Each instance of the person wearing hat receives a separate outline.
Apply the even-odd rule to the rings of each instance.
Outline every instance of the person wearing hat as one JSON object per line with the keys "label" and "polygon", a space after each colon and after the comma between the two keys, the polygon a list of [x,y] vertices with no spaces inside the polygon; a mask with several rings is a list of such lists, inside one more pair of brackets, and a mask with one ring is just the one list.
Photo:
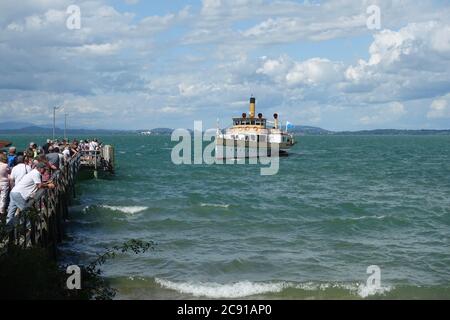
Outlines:
{"label": "person wearing hat", "polygon": [[38,189],[47,188],[52,189],[56,186],[50,181],[46,183],[42,183],[42,174],[44,174],[46,169],[46,164],[41,162],[36,165],[36,167],[23,177],[14,187],[11,191],[10,196],[10,203],[8,208],[8,212],[6,222],[7,225],[13,225],[15,221],[15,217],[17,209],[24,210],[27,206],[27,202],[35,193]]}

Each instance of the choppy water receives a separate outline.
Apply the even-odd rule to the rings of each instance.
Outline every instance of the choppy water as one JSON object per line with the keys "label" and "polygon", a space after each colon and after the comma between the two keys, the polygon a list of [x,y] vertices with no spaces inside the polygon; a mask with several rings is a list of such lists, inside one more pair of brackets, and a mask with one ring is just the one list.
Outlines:
{"label": "choppy water", "polygon": [[[273,299],[334,298],[450,298],[450,136],[323,136],[300,137],[290,156],[282,159],[279,175],[260,176],[258,167],[246,165],[174,166],[170,159],[171,146],[170,137],[104,136],[103,141],[115,145],[118,165],[114,179],[87,180],[79,183],[79,203],[72,208],[69,229],[70,240],[63,246],[64,254],[80,262],[88,261],[104,248],[135,238],[157,241],[156,249],[143,255],[122,255],[103,268],[119,291],[118,298],[269,298]],[[364,287],[368,276],[366,270],[371,264],[381,267],[381,289],[374,291]],[[21,136],[12,139],[23,144],[31,138]]]}

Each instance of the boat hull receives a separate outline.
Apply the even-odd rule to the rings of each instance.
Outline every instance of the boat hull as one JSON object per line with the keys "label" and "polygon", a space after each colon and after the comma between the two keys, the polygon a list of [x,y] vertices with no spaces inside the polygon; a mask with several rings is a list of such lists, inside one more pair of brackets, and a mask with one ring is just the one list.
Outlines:
{"label": "boat hull", "polygon": [[216,138],[215,155],[216,159],[238,159],[257,158],[261,158],[277,156],[287,156],[287,150],[292,146],[287,144],[269,143],[259,143],[247,141],[226,139],[220,138]]}

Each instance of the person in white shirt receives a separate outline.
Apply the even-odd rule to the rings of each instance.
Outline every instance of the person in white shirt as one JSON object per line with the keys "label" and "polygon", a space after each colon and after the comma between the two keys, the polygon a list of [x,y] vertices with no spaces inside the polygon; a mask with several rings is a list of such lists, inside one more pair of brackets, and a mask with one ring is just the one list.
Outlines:
{"label": "person in white shirt", "polygon": [[26,163],[24,163],[24,157],[22,156],[18,156],[16,162],[17,162],[16,166],[14,166],[11,172],[9,180],[10,187],[12,188],[17,184],[18,184],[23,177],[27,174],[32,171],[32,170],[31,166]]}
{"label": "person in white shirt", "polygon": [[63,153],[62,153],[67,160],[70,159],[70,150],[68,146],[66,146],[63,151]]}
{"label": "person in white shirt", "polygon": [[5,209],[7,197],[9,192],[9,183],[8,179],[9,169],[7,160],[7,156],[3,153],[0,153],[0,216],[4,214],[5,213]]}
{"label": "person in white shirt", "polygon": [[17,209],[24,210],[27,206],[27,202],[30,198],[38,189],[43,188],[54,188],[55,186],[51,181],[43,184],[41,179],[41,175],[45,173],[46,168],[46,164],[41,162],[36,165],[36,168],[24,176],[15,186],[11,191],[10,196],[10,202],[7,215],[6,224],[10,226],[10,225],[14,224]]}

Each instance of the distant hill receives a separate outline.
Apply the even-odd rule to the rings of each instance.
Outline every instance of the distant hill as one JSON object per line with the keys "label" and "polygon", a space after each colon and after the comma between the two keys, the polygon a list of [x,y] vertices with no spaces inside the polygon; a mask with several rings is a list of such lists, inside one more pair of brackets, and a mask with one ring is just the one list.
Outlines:
{"label": "distant hill", "polygon": [[[450,129],[442,130],[432,130],[428,129],[412,130],[390,129],[361,130],[359,131],[330,131],[322,128],[310,126],[296,126],[288,131],[297,135],[450,135]],[[151,132],[152,135],[171,135],[174,129],[168,128],[160,128],[139,130],[89,129],[83,128],[85,129],[68,129],[66,133],[72,136],[79,135],[134,134],[138,134],[144,132]],[[46,126],[38,126],[24,122],[4,122],[0,124],[0,134],[27,134],[52,135],[52,128]],[[55,132],[60,136],[63,134],[64,130],[60,128],[55,128]]]}
{"label": "distant hill", "polygon": [[22,122],[1,122],[0,125],[0,130],[11,130],[20,129],[26,127],[33,126],[33,124],[32,123]]}
{"label": "distant hill", "polygon": [[450,130],[444,129],[446,130],[432,130],[428,129],[412,130],[390,129],[376,129],[374,130],[347,131],[335,132],[334,131],[333,135],[450,135]]}
{"label": "distant hill", "polygon": [[413,130],[391,129],[378,129],[370,130],[348,131],[331,131],[316,127],[304,126],[296,126],[295,128],[288,130],[291,132],[298,135],[450,135],[450,130],[435,130],[425,129]]}
{"label": "distant hill", "polygon": [[[2,127],[0,127],[0,134],[29,134],[48,135],[52,135],[52,128],[43,127],[37,126],[31,125],[33,126],[27,126],[19,128],[9,129],[5,129]],[[91,129],[90,129],[67,129],[67,134],[72,135],[100,134],[106,134],[131,133],[130,131],[116,130]],[[55,128],[55,133],[61,136],[64,132],[64,130],[60,128]]]}
{"label": "distant hill", "polygon": [[296,134],[305,135],[326,135],[333,134],[333,132],[317,127],[307,126],[295,126],[294,128],[290,129],[289,128],[289,132]]}

